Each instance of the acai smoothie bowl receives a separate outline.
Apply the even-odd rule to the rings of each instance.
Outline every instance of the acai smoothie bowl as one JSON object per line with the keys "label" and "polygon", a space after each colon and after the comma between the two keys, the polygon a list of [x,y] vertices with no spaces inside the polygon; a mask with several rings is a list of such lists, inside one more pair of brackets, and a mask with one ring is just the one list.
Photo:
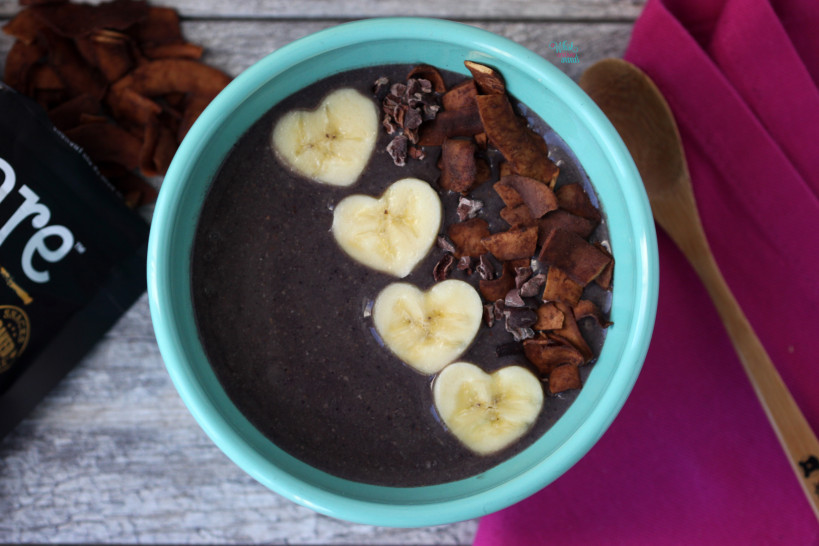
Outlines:
{"label": "acai smoothie bowl", "polygon": [[658,269],[654,224],[641,180],[624,144],[596,105],[566,76],[541,57],[507,39],[467,25],[433,19],[393,18],[358,21],[323,30],[279,49],[242,73],[209,105],[186,136],[164,180],[152,221],[148,269],[149,304],[159,347],[175,387],[202,429],[238,466],[273,491],[321,513],[354,522],[401,527],[434,525],[474,518],[506,507],[547,486],[586,454],[613,421],[635,383],[648,348],[657,307]]}

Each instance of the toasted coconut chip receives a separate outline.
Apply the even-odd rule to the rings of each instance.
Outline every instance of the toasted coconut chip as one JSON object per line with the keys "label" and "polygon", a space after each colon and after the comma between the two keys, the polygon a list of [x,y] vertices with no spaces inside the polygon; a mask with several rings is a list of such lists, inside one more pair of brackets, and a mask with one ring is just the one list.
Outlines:
{"label": "toasted coconut chip", "polygon": [[52,32],[42,32],[46,37],[49,53],[48,62],[60,76],[73,96],[80,94],[88,94],[101,100],[105,93],[107,84],[101,74],[92,66],[87,63],[76,47],[74,41],[57,35]]}
{"label": "toasted coconut chip", "polygon": [[[94,123],[105,123],[109,122],[109,118],[104,115],[96,115],[88,113],[81,113],[79,120],[79,124]],[[136,136],[141,136],[141,134],[137,132],[131,131]]]}
{"label": "toasted coconut chip", "polygon": [[575,233],[585,239],[589,237],[596,227],[597,223],[591,220],[573,214],[563,209],[558,209],[549,212],[541,218],[536,221],[539,228],[539,244],[542,245],[548,235],[552,230],[560,228]]}
{"label": "toasted coconut chip", "polygon": [[128,30],[135,37],[141,48],[146,49],[167,44],[184,42],[181,31],[179,15],[176,10],[166,7],[150,6],[145,18]]}
{"label": "toasted coconut chip", "polygon": [[454,110],[450,111],[444,110],[437,115],[434,119],[420,126],[418,144],[422,146],[440,146],[446,138],[459,137],[467,137],[483,132],[483,126],[477,111]]}
{"label": "toasted coconut chip", "polygon": [[583,291],[583,287],[572,279],[562,270],[556,266],[550,266],[546,274],[546,281],[542,297],[544,301],[549,302],[563,301],[571,305],[575,304],[580,300]]}
{"label": "toasted coconut chip", "polygon": [[560,344],[548,339],[540,338],[534,338],[523,342],[524,355],[538,370],[542,376],[547,376],[558,366],[564,364],[570,364],[574,366],[578,366],[584,364],[584,358],[576,348],[570,345]]}
{"label": "toasted coconut chip", "polygon": [[65,131],[65,135],[84,149],[91,159],[97,162],[111,162],[119,164],[129,169],[134,169],[139,165],[140,155],[142,144],[139,139],[118,126],[108,123],[87,123]]}
{"label": "toasted coconut chip", "polygon": [[503,178],[493,185],[493,188],[507,207],[516,207],[520,205],[525,205],[521,195],[515,188],[503,182]]}
{"label": "toasted coconut chip", "polygon": [[595,282],[602,288],[606,290],[611,290],[614,265],[614,259],[611,253],[605,246],[596,241],[595,246],[604,253],[611,258],[611,261],[595,279]]}
{"label": "toasted coconut chip", "polygon": [[562,329],[564,320],[563,313],[554,303],[549,302],[539,306],[536,311],[538,319],[533,328],[538,331]]}
{"label": "toasted coconut chip", "polygon": [[137,0],[115,0],[97,5],[75,3],[52,3],[33,6],[29,8],[33,12],[37,19],[59,34],[71,38],[84,36],[95,30],[104,28],[122,30],[146,18],[148,14],[148,7],[146,2]]}
{"label": "toasted coconut chip", "polygon": [[447,139],[442,143],[440,187],[447,190],[459,193],[466,193],[474,186],[477,171],[475,157],[476,147],[473,141],[464,139]]}
{"label": "toasted coconut chip", "polygon": [[571,183],[560,187],[555,191],[558,201],[559,207],[571,213],[581,217],[589,219],[597,224],[601,221],[602,217],[599,211],[591,202],[589,197],[583,188],[579,183]]}
{"label": "toasted coconut chip", "polygon": [[201,58],[204,50],[202,46],[190,43],[171,43],[152,46],[144,46],[143,53],[150,59],[177,58],[184,58],[197,60]]}
{"label": "toasted coconut chip", "polygon": [[125,39],[113,39],[103,34],[94,36],[91,39],[96,59],[96,65],[105,77],[108,82],[113,82],[119,80],[133,68],[135,61],[132,55],[133,45],[126,36]]}
{"label": "toasted coconut chip", "polygon": [[441,104],[445,111],[451,111],[455,110],[462,111],[474,111],[477,115],[477,101],[476,103],[477,92],[475,81],[471,79],[467,79],[457,85],[445,93],[441,97]]}
{"label": "toasted coconut chip", "polygon": [[558,228],[549,233],[543,243],[539,258],[544,264],[557,266],[576,282],[584,286],[596,278],[613,259],[595,246],[576,234],[566,230]]}
{"label": "toasted coconut chip", "polygon": [[502,219],[512,227],[519,226],[529,226],[536,225],[536,220],[533,218],[529,209],[526,205],[522,204],[513,207],[504,207],[499,213]]}
{"label": "toasted coconut chip", "polygon": [[485,300],[491,302],[495,302],[499,300],[503,301],[510,290],[515,289],[515,276],[513,267],[510,261],[503,264],[502,273],[500,277],[490,280],[479,280],[479,291]]}
{"label": "toasted coconut chip", "polygon": [[28,85],[32,68],[38,63],[44,52],[35,44],[26,44],[20,41],[16,41],[12,46],[7,55],[3,79],[6,84],[19,91],[24,93],[28,93]]}
{"label": "toasted coconut chip", "polygon": [[[93,67],[97,67],[96,49],[94,43],[89,35],[72,39],[72,43],[76,46],[77,50],[84,61],[89,65]],[[51,32],[49,29],[47,32]]]}
{"label": "toasted coconut chip", "polygon": [[513,227],[506,231],[496,233],[482,239],[482,243],[487,251],[488,251],[496,258],[501,261],[520,259],[526,259],[530,257],[534,254],[537,243],[537,229],[534,225],[529,227]]}
{"label": "toasted coconut chip", "polygon": [[36,17],[31,9],[23,9],[12,19],[2,27],[4,33],[11,36],[27,45],[31,45],[36,40],[38,32],[42,29],[43,23]]}
{"label": "toasted coconut chip", "polygon": [[173,92],[183,92],[201,96],[213,97],[221,91],[230,81],[230,77],[222,71],[207,65],[188,59],[160,59],[145,63],[137,68],[124,78],[114,84],[112,88],[113,93],[128,88],[147,97],[164,95]]}
{"label": "toasted coconut chip", "polygon": [[558,208],[558,202],[555,194],[548,185],[538,180],[519,175],[510,175],[500,179],[499,184],[504,184],[513,188],[520,196],[523,202],[529,209],[533,218],[539,218],[545,215],[545,214]]}
{"label": "toasted coconut chip", "polygon": [[483,254],[487,251],[481,241],[490,235],[487,221],[480,218],[474,218],[466,221],[453,224],[449,226],[447,234],[449,239],[455,247],[455,255],[458,259],[463,256],[468,256],[477,257]]}
{"label": "toasted coconut chip", "polygon": [[605,318],[602,312],[596,304],[590,300],[582,299],[573,307],[573,313],[576,321],[589,317],[594,318],[601,327],[605,328],[613,324]]}
{"label": "toasted coconut chip", "polygon": [[433,90],[438,93],[445,93],[447,90],[443,79],[437,68],[430,65],[422,64],[414,67],[408,74],[407,79],[416,78],[425,79],[429,81],[432,85]]}
{"label": "toasted coconut chip", "polygon": [[482,94],[505,94],[506,90],[503,78],[496,70],[488,66],[471,61],[465,61],[464,64],[471,73],[478,87]]}
{"label": "toasted coconut chip", "polygon": [[28,88],[31,90],[65,90],[65,85],[61,78],[51,66],[42,64],[38,64],[31,67],[29,75]]}
{"label": "toasted coconut chip", "polygon": [[564,317],[563,327],[559,329],[554,330],[553,334],[561,337],[565,339],[580,352],[585,362],[591,361],[593,353],[582,335],[578,326],[571,306],[561,301],[553,303],[563,313]]}
{"label": "toasted coconut chip", "polygon": [[580,389],[582,384],[578,368],[574,365],[569,364],[565,364],[556,367],[549,375],[549,389],[550,393],[555,394],[569,390]]}
{"label": "toasted coconut chip", "polygon": [[146,176],[158,176],[166,172],[175,153],[177,148],[177,142],[175,136],[171,130],[156,120],[146,125],[142,148],[140,155],[140,170]]}
{"label": "toasted coconut chip", "polygon": [[49,117],[54,125],[63,132],[84,122],[84,117],[90,115],[97,116],[102,114],[102,109],[99,101],[87,94],[83,94],[67,101],[52,109],[48,113]]}
{"label": "toasted coconut chip", "polygon": [[66,94],[65,90],[41,89],[35,89],[30,92],[31,96],[43,109],[48,110],[54,107],[64,101]]}
{"label": "toasted coconut chip", "polygon": [[190,128],[199,116],[211,101],[213,97],[209,95],[198,95],[194,94],[188,96],[182,118],[180,122],[177,134],[177,139],[180,143],[184,138]]}
{"label": "toasted coconut chip", "polygon": [[536,179],[553,186],[559,172],[558,166],[543,152],[545,147],[543,139],[530,131],[515,113],[510,102],[505,94],[493,94],[491,95],[479,95],[476,99],[481,120],[488,138],[511,166],[514,173]]}
{"label": "toasted coconut chip", "polygon": [[105,99],[112,112],[114,117],[119,121],[129,121],[141,125],[145,125],[149,123],[151,119],[160,114],[162,109],[156,102],[129,88],[125,88],[115,93],[109,93]]}

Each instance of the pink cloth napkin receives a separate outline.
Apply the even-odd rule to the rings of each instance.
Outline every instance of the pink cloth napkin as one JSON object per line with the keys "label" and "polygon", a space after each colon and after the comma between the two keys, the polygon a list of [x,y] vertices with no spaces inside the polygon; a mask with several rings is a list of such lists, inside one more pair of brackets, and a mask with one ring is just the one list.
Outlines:
{"label": "pink cloth napkin", "polygon": [[[665,95],[679,123],[697,200],[709,241],[727,281],[814,430],[819,430],[819,157],[819,7],[815,0],[650,0],[636,24],[626,58],[647,72]],[[534,496],[481,520],[474,545],[599,544],[698,544],[819,544],[819,527],[736,356],[715,311],[697,276],[667,236],[659,231],[660,295],[656,326],[644,368],[625,407],[596,446],[563,476]],[[819,487],[819,471],[812,474]]]}

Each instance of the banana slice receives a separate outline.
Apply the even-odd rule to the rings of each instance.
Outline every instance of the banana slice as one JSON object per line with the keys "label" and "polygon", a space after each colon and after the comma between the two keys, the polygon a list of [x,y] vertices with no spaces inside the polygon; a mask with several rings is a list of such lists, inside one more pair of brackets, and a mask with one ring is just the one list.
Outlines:
{"label": "banana slice", "polygon": [[393,183],[380,198],[376,199],[369,196],[357,194],[346,197],[335,207],[332,228],[333,235],[342,249],[354,259],[374,269],[402,278],[409,274],[415,266],[429,251],[435,241],[441,221],[441,202],[435,190],[426,182],[413,178],[406,178]]}
{"label": "banana slice", "polygon": [[343,88],[330,93],[314,111],[294,110],[284,115],[274,127],[271,140],[273,149],[281,160],[298,173],[319,182],[336,186],[349,186],[357,180],[367,164],[374,148],[378,131],[378,114],[374,102],[352,88]]}
{"label": "banana slice", "polygon": [[543,391],[539,380],[528,370],[520,366],[506,366],[489,375],[472,363],[458,362],[445,367],[433,381],[433,396],[436,410],[449,430],[468,448],[478,454],[487,455],[507,447],[523,436],[537,419],[543,404]]}
{"label": "banana slice", "polygon": [[475,289],[464,281],[450,279],[435,284],[425,293],[409,283],[394,283],[383,289],[376,299],[373,308],[373,319],[376,330],[388,348],[404,362],[423,374],[434,374],[459,357],[473,340],[481,324],[483,310],[480,297]]}

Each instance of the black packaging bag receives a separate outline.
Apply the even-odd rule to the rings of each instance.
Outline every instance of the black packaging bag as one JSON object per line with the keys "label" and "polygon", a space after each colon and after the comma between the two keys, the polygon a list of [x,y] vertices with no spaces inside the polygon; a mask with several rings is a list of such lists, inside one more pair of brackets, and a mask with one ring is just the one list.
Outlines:
{"label": "black packaging bag", "polygon": [[66,373],[71,370],[117,320],[146,290],[146,258],[148,225],[137,213],[127,208],[119,195],[78,148],[53,127],[46,114],[36,103],[0,83],[0,439],[16,426]]}

